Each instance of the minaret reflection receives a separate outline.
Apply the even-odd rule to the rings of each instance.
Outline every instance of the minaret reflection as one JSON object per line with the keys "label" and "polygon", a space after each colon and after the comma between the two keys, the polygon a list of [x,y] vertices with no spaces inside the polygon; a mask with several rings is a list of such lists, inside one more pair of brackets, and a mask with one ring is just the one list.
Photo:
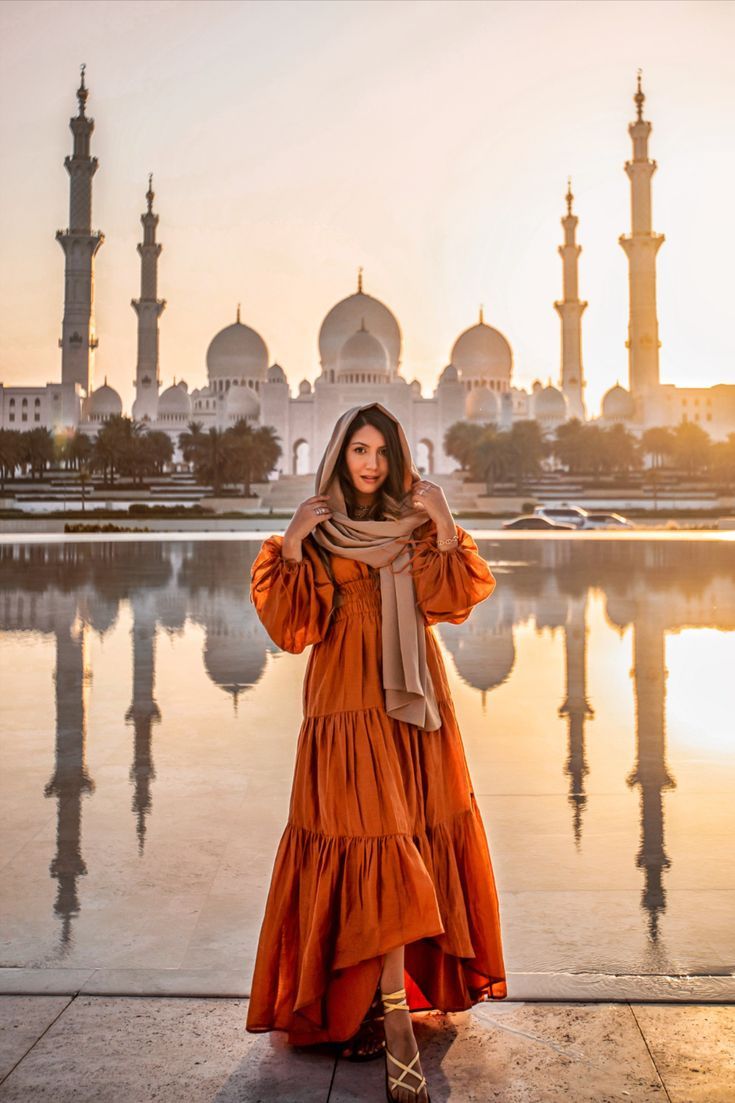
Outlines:
{"label": "minaret reflection", "polygon": [[676,783],[666,766],[665,709],[665,685],[666,681],[664,625],[648,610],[635,618],[633,632],[633,666],[630,677],[634,678],[636,709],[636,764],[626,779],[628,786],[641,786],[641,842],[636,859],[636,866],[645,870],[645,882],[642,894],[642,904],[648,915],[649,935],[652,942],[657,941],[659,932],[659,916],[665,909],[665,892],[661,873],[672,864],[664,847],[664,812],[662,794],[665,790],[676,788]]}
{"label": "minaret reflection", "polygon": [[152,752],[152,725],[161,720],[161,712],[154,698],[155,672],[155,650],[157,619],[155,599],[151,591],[138,590],[131,595],[130,602],[133,615],[131,634],[133,649],[133,671],[132,702],[125,714],[125,720],[134,726],[134,754],[129,776],[134,788],[132,806],[137,818],[136,826],[139,854],[143,853],[146,828],[146,817],[151,809],[151,783],[155,777]]}
{"label": "minaret reflection", "polygon": [[57,893],[53,912],[62,918],[61,941],[62,948],[71,942],[71,918],[79,913],[80,907],[77,891],[77,879],[87,873],[87,867],[81,853],[82,798],[84,793],[94,793],[95,786],[86,769],[87,701],[91,676],[88,659],[88,627],[78,615],[72,623],[56,625],[55,633],[56,641],[55,698],[56,704],[55,773],[44,789],[44,796],[57,799],[56,854],[50,866],[50,875],[57,880]]}
{"label": "minaret reflection", "polygon": [[558,712],[560,716],[566,716],[568,725],[568,753],[564,771],[570,777],[569,801],[573,809],[573,835],[578,848],[581,840],[581,827],[582,811],[588,802],[583,787],[583,779],[589,771],[585,747],[585,721],[595,714],[587,699],[586,690],[587,613],[587,593],[583,596],[573,596],[569,598],[567,619],[564,626],[565,652],[566,697]]}

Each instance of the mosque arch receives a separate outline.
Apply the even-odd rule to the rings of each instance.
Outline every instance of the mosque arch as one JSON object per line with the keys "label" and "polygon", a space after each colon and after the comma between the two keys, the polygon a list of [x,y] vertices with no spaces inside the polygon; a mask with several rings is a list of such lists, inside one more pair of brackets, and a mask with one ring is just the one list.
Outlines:
{"label": "mosque arch", "polygon": [[309,443],[305,438],[300,437],[292,444],[292,454],[291,471],[292,475],[307,474],[311,473],[310,462],[310,448]]}
{"label": "mosque arch", "polygon": [[435,470],[435,445],[429,438],[425,437],[418,440],[418,445],[416,462],[418,467],[424,471],[427,475],[433,474]]}

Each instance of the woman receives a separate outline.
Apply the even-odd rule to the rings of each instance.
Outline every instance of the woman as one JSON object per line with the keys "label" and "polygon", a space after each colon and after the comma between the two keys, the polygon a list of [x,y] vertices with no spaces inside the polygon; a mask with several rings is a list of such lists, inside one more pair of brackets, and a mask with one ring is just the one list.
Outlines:
{"label": "woman", "polygon": [[[265,540],[251,570],[251,596],[262,623],[277,646],[296,654],[312,644],[303,690],[304,718],[298,740],[288,821],[277,851],[256,957],[246,1027],[248,1031],[285,1030],[290,1044],[348,1043],[345,1055],[360,1060],[386,1052],[386,1097],[401,1103],[428,1103],[429,1097],[410,1020],[409,1010],[461,1011],[482,1000],[506,998],[498,903],[486,836],[474,796],[441,655],[431,626],[439,621],[464,622],[475,605],[491,594],[496,581],[469,534],[456,527],[440,486],[419,478],[400,422],[378,402],[350,408],[337,422],[316,474],[316,494],[300,504],[283,536]],[[374,1038],[376,1019],[382,1019],[386,1045]]]}

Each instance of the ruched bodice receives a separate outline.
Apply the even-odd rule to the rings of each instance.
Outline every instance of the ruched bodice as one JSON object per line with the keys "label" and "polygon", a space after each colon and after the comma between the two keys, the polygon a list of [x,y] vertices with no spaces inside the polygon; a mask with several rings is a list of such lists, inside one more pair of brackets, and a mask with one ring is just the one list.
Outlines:
{"label": "ruched bodice", "polygon": [[335,587],[332,618],[336,621],[350,617],[359,616],[380,616],[381,608],[381,599],[380,580],[378,572],[372,572],[370,576],[347,581]]}

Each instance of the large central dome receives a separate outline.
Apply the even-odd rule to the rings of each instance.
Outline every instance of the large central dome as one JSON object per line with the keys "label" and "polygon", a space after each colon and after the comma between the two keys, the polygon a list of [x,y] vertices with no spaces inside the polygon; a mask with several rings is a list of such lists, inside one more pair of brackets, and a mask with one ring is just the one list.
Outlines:
{"label": "large central dome", "polygon": [[340,381],[365,382],[375,382],[385,378],[388,371],[388,362],[385,348],[379,340],[365,328],[364,325],[346,341],[339,354],[338,363],[338,377]]}
{"label": "large central dome", "polygon": [[328,312],[321,326],[318,339],[320,358],[323,371],[338,370],[340,353],[348,339],[364,326],[383,346],[387,354],[389,371],[393,373],[399,368],[401,352],[401,332],[396,318],[382,302],[363,292],[360,277],[357,292],[340,301]]}

